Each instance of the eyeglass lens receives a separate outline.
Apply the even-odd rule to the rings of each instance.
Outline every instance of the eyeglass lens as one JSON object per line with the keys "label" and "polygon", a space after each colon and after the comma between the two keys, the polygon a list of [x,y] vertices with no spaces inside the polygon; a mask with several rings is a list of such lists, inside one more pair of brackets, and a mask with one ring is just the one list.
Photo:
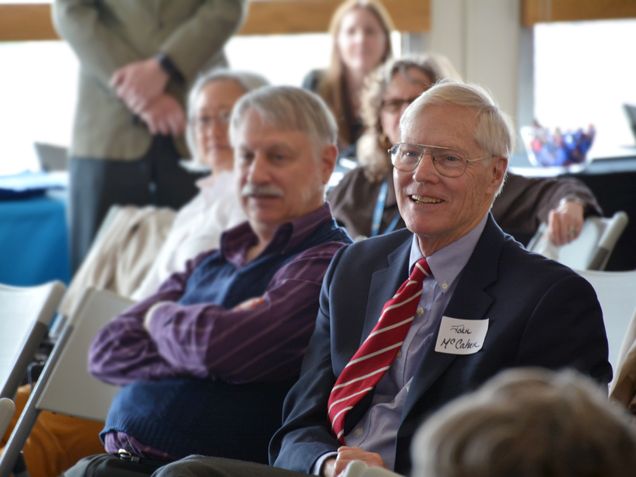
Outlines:
{"label": "eyeglass lens", "polygon": [[420,145],[406,144],[402,143],[393,146],[390,150],[391,157],[393,165],[399,170],[410,172],[414,170],[419,164],[425,155],[429,155],[437,172],[447,177],[456,177],[462,175],[467,165],[467,160],[458,153],[449,149]]}

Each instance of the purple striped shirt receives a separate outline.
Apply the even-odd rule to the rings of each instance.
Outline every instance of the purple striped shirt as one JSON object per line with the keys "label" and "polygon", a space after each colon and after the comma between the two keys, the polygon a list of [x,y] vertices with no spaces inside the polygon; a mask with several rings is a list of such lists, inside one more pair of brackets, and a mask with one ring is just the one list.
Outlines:
{"label": "purple striped shirt", "polygon": [[[297,255],[278,270],[267,286],[261,303],[249,309],[230,309],[208,304],[184,305],[176,303],[184,293],[188,278],[197,265],[212,252],[207,252],[188,262],[184,272],[174,274],[161,286],[157,293],[127,310],[103,328],[94,339],[89,352],[89,371],[98,378],[111,384],[122,385],[133,381],[183,376],[218,378],[230,383],[240,383],[288,379],[297,373],[315,323],[321,282],[332,257],[345,243],[332,241],[308,249]],[[302,243],[319,226],[332,219],[327,204],[319,209],[280,227],[263,254],[276,254]],[[247,263],[246,254],[257,238],[246,222],[228,231],[221,238],[220,254],[229,262],[240,268]],[[152,457],[155,452],[135,440],[120,433],[106,435],[106,451],[113,452],[132,439],[138,448],[145,448],[143,454]],[[149,329],[144,328],[144,319],[153,306]]]}

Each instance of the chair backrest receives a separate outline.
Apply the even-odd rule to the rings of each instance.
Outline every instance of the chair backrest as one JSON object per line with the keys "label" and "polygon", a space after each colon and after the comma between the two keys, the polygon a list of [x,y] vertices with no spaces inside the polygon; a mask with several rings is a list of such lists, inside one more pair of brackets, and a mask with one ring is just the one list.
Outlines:
{"label": "chair backrest", "polygon": [[118,388],[100,381],[90,375],[87,369],[87,359],[90,343],[100,328],[134,302],[109,291],[89,288],[86,292],[75,315],[71,317],[65,329],[68,337],[55,363],[50,376],[46,381],[42,394],[36,405],[40,409],[96,420],[105,420],[111,402]]}
{"label": "chair backrest", "polygon": [[99,328],[134,302],[108,291],[89,288],[85,292],[75,313],[67,322],[36,384],[0,458],[0,477],[9,474],[41,410],[48,410],[68,415],[97,420],[104,420],[117,387],[103,383],[92,377],[87,370],[87,356],[90,343]]}
{"label": "chair backrest", "polygon": [[577,272],[587,280],[594,287],[603,312],[603,317],[607,335],[609,348],[609,360],[614,370],[615,376],[621,351],[621,347],[628,329],[636,304],[636,270],[622,272],[596,271],[586,270]]}
{"label": "chair backrest", "polygon": [[5,397],[13,398],[20,383],[24,378],[27,367],[33,358],[42,340],[46,335],[50,323],[63,296],[65,289],[64,284],[58,281],[54,281],[42,285],[29,287],[18,287],[0,284],[0,398]]}
{"label": "chair backrest", "polygon": [[621,346],[619,354],[618,364],[612,384],[610,388],[610,396],[625,405],[632,413],[636,412],[636,408],[633,407],[636,403],[636,309],[635,309]]}
{"label": "chair backrest", "polygon": [[11,399],[7,398],[0,398],[0,439],[2,439],[11,420],[15,412],[15,404]]}
{"label": "chair backrest", "polygon": [[609,218],[593,216],[586,218],[581,232],[577,239],[560,247],[554,246],[549,240],[547,234],[547,227],[543,224],[529,243],[527,249],[542,254],[567,265],[572,268],[582,270],[603,270],[606,266],[610,256],[618,240],[628,224],[628,217],[625,212],[619,211]]}

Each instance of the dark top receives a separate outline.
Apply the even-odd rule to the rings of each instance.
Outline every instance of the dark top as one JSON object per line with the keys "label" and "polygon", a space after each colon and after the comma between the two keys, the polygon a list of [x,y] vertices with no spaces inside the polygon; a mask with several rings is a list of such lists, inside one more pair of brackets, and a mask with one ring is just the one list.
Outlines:
{"label": "dark top", "polygon": [[[364,125],[361,118],[355,117],[350,109],[350,101],[344,101],[343,110],[339,118],[334,110],[332,111],[341,130],[344,124],[347,126],[349,139],[346,141],[342,134],[339,134],[339,157],[354,159],[356,158],[356,145],[357,141],[364,131]],[[302,88],[312,91],[320,95],[319,88],[320,83],[326,71],[317,69],[309,72],[302,81]],[[341,86],[343,93],[343,99],[348,98],[350,94],[343,79]],[[328,99],[323,97],[325,101],[329,105]]]}
{"label": "dark top", "polygon": [[[541,222],[547,222],[549,211],[557,207],[561,198],[574,197],[585,203],[585,215],[602,215],[602,210],[590,189],[579,180],[572,178],[530,178],[509,172],[500,195],[495,200],[492,209],[493,216],[502,229],[513,236],[525,245],[535,233]],[[372,219],[382,182],[371,183],[364,174],[364,169],[360,167],[353,170],[345,175],[338,185],[329,191],[328,200],[332,208],[332,212],[337,221],[343,225],[353,237],[370,236]],[[392,176],[388,175],[388,192],[382,217],[380,233],[384,231],[398,211]],[[400,219],[398,228],[405,227],[404,222]]]}

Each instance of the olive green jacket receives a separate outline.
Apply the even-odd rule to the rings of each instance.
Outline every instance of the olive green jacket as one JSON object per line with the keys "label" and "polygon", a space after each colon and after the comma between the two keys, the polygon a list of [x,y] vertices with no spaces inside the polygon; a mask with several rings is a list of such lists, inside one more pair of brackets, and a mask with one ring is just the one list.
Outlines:
{"label": "olive green jacket", "polygon": [[[212,66],[226,64],[223,47],[227,40],[240,26],[245,15],[247,0],[82,0],[56,0],[53,6],[53,22],[58,32],[70,45],[78,57],[80,62],[78,93],[71,152],[74,157],[125,160],[139,159],[148,150],[152,137],[141,120],[134,115],[116,95],[109,83],[112,74],[121,67],[132,62],[149,58],[160,52],[168,56],[186,81],[170,80],[166,90],[184,104],[186,94],[197,74]],[[179,141],[180,153],[187,154],[183,141]]]}

